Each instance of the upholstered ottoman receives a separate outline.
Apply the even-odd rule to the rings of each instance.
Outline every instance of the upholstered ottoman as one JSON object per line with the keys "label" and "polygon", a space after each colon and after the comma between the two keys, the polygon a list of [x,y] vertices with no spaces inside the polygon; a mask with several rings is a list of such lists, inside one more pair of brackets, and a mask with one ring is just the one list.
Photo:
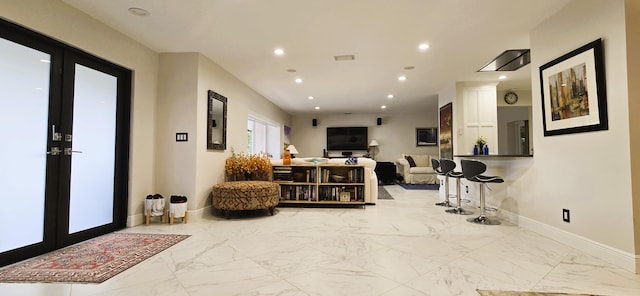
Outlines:
{"label": "upholstered ottoman", "polygon": [[227,219],[229,219],[229,212],[236,210],[245,210],[268,209],[272,216],[275,208],[279,202],[278,184],[267,181],[233,181],[231,182],[224,182],[213,186],[212,193],[212,199],[213,207],[222,211]]}

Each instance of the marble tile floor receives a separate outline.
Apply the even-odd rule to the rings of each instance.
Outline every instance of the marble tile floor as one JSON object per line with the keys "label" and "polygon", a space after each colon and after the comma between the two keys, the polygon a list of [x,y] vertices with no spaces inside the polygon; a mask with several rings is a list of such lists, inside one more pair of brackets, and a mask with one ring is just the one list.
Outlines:
{"label": "marble tile floor", "polygon": [[475,289],[592,293],[604,295],[640,295],[640,276],[624,270],[540,235],[506,223],[498,226],[477,225],[466,222],[467,217],[444,213],[444,208],[433,206],[438,200],[438,191],[406,190],[396,185],[384,186],[396,200],[379,200],[377,205],[360,208],[313,208],[279,207],[273,217],[264,212],[235,215],[229,220],[211,215],[202,219],[191,219],[188,224],[155,224],[139,226],[122,230],[128,232],[171,233],[190,234],[190,238],[101,284],[53,284],[49,283],[19,284],[0,283],[0,295],[277,295],[373,295],[396,296],[427,295],[477,295]]}

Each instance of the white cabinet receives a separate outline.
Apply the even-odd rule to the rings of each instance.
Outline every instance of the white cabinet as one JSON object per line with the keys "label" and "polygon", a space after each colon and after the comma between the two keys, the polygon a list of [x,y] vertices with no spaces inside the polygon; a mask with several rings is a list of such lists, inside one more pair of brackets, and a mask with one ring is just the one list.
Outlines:
{"label": "white cabinet", "polygon": [[463,129],[463,137],[460,137],[461,142],[459,148],[459,154],[471,154],[477,138],[481,136],[485,137],[489,146],[490,154],[496,154],[498,151],[497,114],[497,93],[495,84],[476,86],[463,86],[463,96],[462,100],[464,121]]}

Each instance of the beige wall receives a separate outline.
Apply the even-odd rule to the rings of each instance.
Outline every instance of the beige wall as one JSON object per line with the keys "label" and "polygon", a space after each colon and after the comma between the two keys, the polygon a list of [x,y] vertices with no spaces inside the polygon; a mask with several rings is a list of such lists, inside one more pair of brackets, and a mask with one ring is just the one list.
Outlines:
{"label": "beige wall", "polygon": [[[629,128],[627,78],[624,0],[612,1],[583,0],[572,2],[561,11],[541,24],[531,32],[532,72],[532,90],[540,90],[538,70],[540,66],[598,38],[603,38],[606,81],[609,130],[547,137],[543,136],[541,96],[537,91],[532,92],[533,118],[534,157],[529,166],[521,168],[522,176],[518,186],[527,189],[518,192],[520,196],[510,196],[517,205],[516,211],[522,216],[566,232],[568,237],[575,235],[600,245],[602,252],[609,252],[611,261],[617,260],[618,264],[633,270],[635,255],[633,210],[632,206]],[[571,209],[571,223],[564,223],[561,218],[562,208]]]}
{"label": "beige wall", "polygon": [[[156,137],[156,191],[167,198],[173,195],[187,196],[190,202],[188,206],[190,210],[196,208],[196,203],[191,200],[196,194],[196,173],[195,168],[197,160],[195,151],[198,136],[197,129],[197,110],[198,58],[198,53],[164,53],[160,56],[157,116],[156,124],[157,128]],[[188,132],[188,142],[175,142],[175,136],[177,132]]]}
{"label": "beige wall", "polygon": [[16,1],[4,0],[0,2],[0,17],[19,24],[127,68],[133,70],[134,74],[132,99],[131,122],[130,165],[128,218],[127,225],[132,225],[132,214],[143,212],[143,199],[154,190],[154,160],[157,76],[158,70],[158,54],[135,41],[89,17],[85,14],[58,1],[42,0]]}
{"label": "beige wall", "polygon": [[[197,156],[197,161],[195,165],[196,182],[195,189],[196,203],[194,208],[189,204],[190,209],[196,209],[200,210],[212,204],[209,196],[212,185],[224,181],[224,160],[230,156],[232,147],[236,152],[246,151],[247,121],[249,113],[256,114],[282,125],[291,125],[290,115],[247,86],[211,60],[198,54],[197,119],[197,134],[195,152]],[[212,90],[228,98],[227,148],[224,152],[206,149],[207,91]]]}
{"label": "beige wall", "polygon": [[[197,216],[208,215],[204,210],[211,205],[210,194],[213,185],[224,181],[224,160],[231,155],[231,149],[239,152],[246,151],[246,141],[247,119],[250,111],[254,113],[258,110],[261,116],[282,124],[290,124],[289,115],[257,93],[209,59],[198,53],[162,53],[160,57],[159,91],[157,124],[158,128],[157,143],[157,170],[155,171],[158,191],[166,197],[173,195],[183,195],[188,197],[188,210]],[[208,89],[227,97],[227,151],[207,150],[207,111]],[[175,132],[188,132],[189,142],[175,142]]]}
{"label": "beige wall", "polygon": [[[291,141],[299,152],[298,157],[315,157],[322,156],[323,151],[326,147],[326,127],[364,126],[368,127],[368,140],[376,139],[380,145],[376,151],[376,160],[393,162],[400,157],[402,153],[409,154],[415,153],[438,155],[438,146],[416,147],[416,127],[438,127],[438,110],[435,103],[432,108],[413,114],[360,114],[310,115],[293,115]],[[318,118],[318,126],[312,127],[312,118]],[[377,117],[382,117],[382,125],[378,126],[376,122]],[[353,151],[355,155],[366,153],[366,151]],[[332,153],[341,153],[332,151]]]}
{"label": "beige wall", "polygon": [[[627,56],[627,68],[628,102],[629,106],[628,111],[630,131],[630,151],[640,151],[640,116],[636,116],[640,113],[640,82],[640,58],[637,53],[640,48],[640,1],[632,0],[625,0],[625,7],[626,20]],[[632,201],[634,217],[640,214],[640,210],[640,155],[637,153],[631,153],[631,160]],[[635,252],[636,256],[640,255],[640,219],[635,218],[634,220],[634,234]],[[640,260],[636,264],[636,271],[640,271]]]}

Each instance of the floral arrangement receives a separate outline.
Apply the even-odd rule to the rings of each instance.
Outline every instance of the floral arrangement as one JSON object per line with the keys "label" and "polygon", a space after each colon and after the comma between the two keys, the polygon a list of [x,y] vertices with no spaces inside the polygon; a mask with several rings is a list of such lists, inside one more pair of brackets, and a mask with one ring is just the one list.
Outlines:
{"label": "floral arrangement", "polygon": [[237,154],[232,150],[232,156],[226,159],[225,164],[225,172],[228,180],[268,180],[272,170],[271,162],[267,154],[262,153],[258,154],[246,154],[243,152]]}
{"label": "floral arrangement", "polygon": [[487,142],[485,137],[483,136],[479,136],[481,137],[478,137],[476,141],[476,145],[479,147],[481,147],[485,146]]}

